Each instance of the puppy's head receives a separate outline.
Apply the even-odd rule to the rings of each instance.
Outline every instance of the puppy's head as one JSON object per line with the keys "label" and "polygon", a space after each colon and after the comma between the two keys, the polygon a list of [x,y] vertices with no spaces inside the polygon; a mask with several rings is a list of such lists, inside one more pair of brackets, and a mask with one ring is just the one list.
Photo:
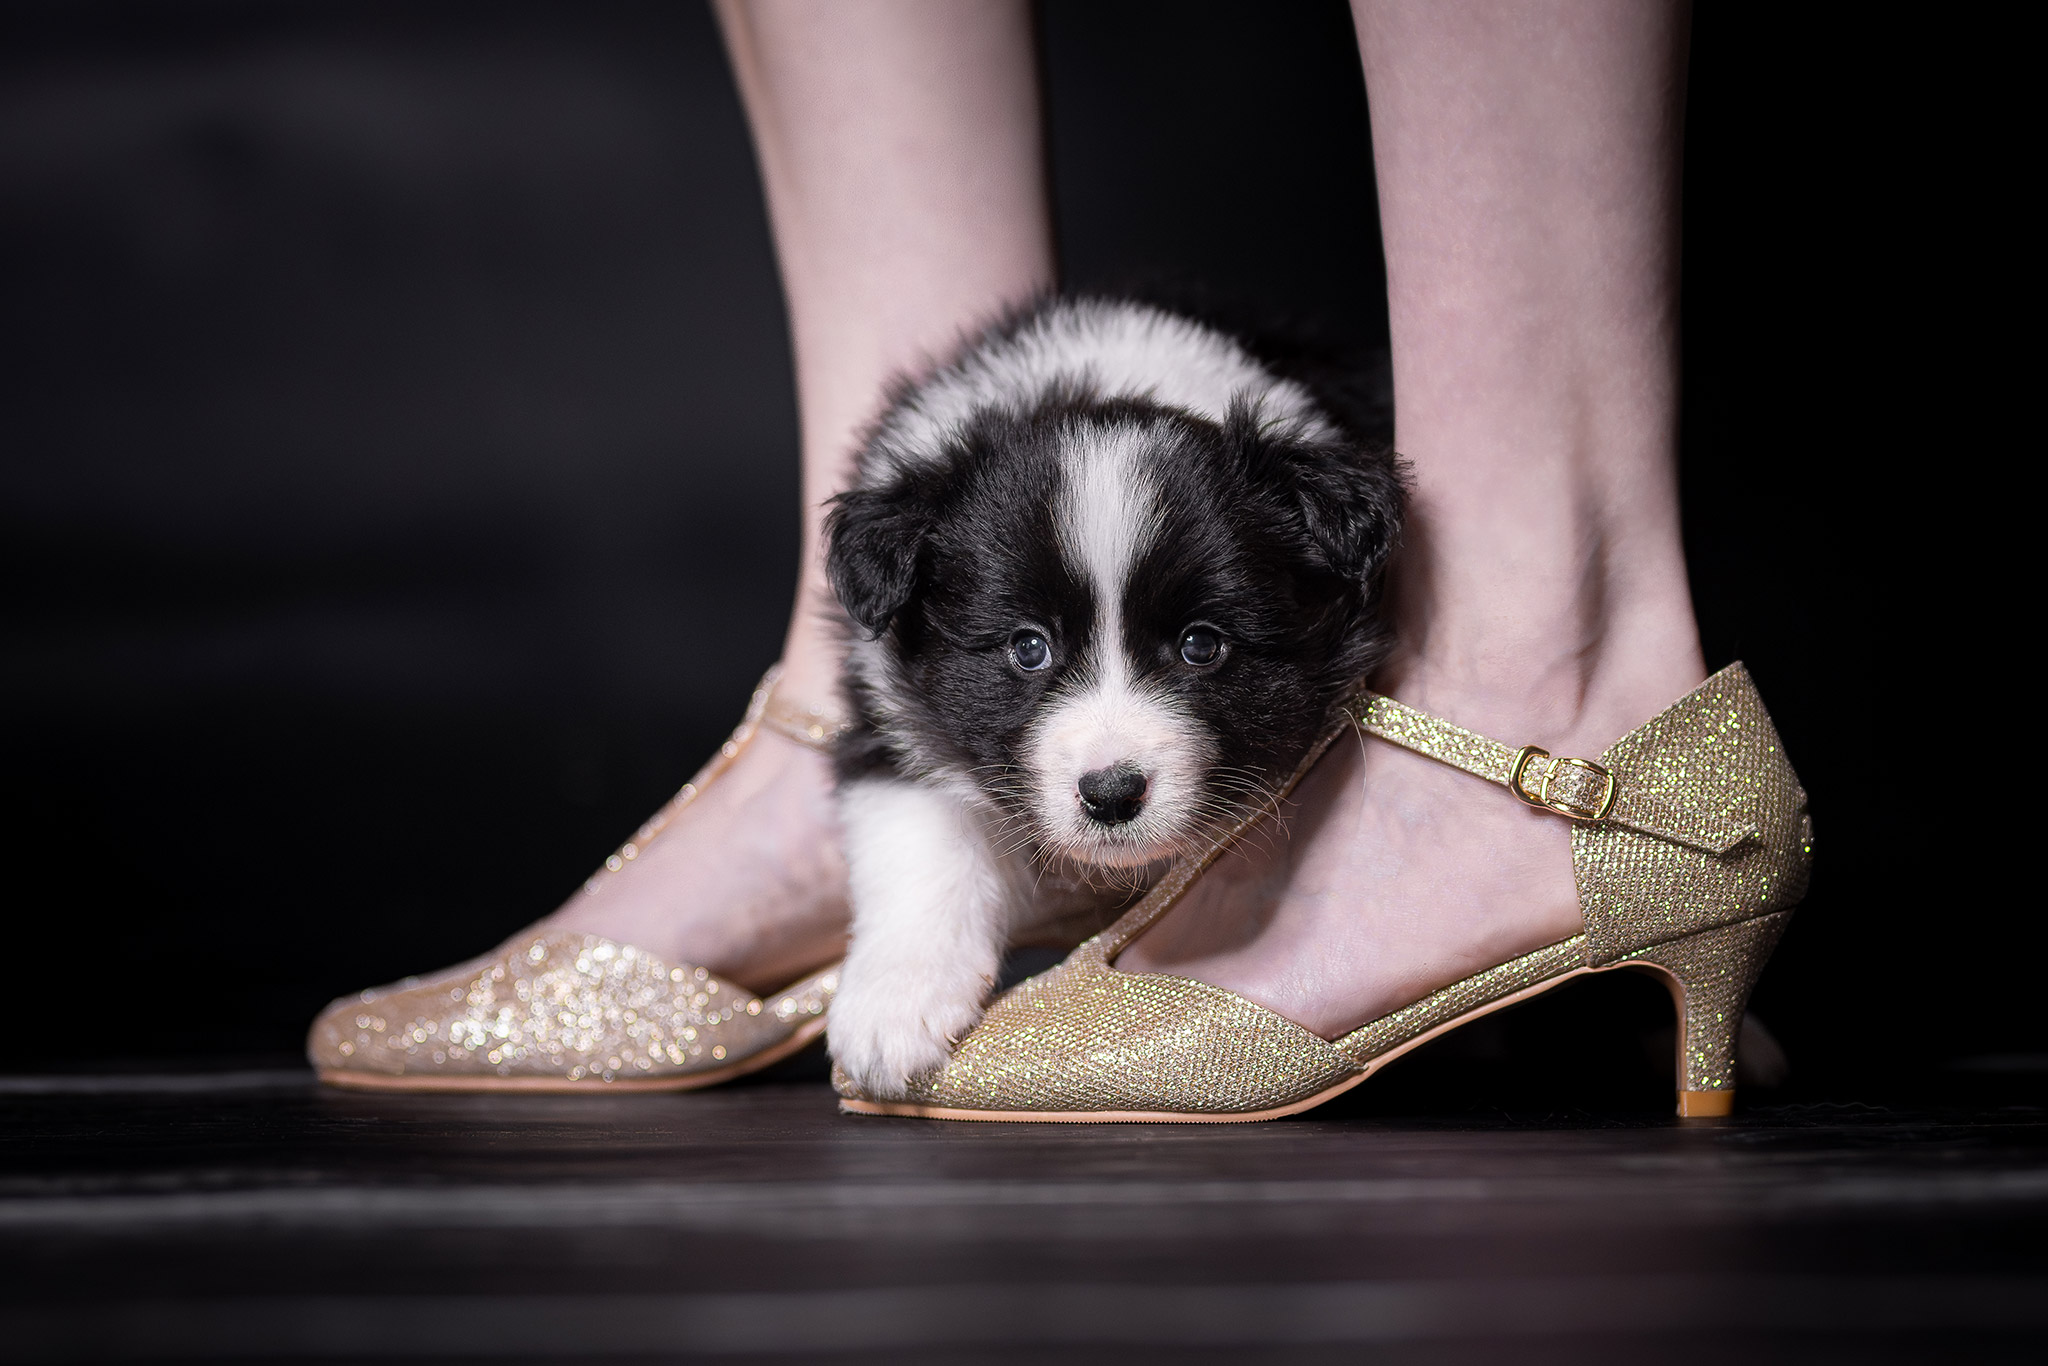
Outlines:
{"label": "puppy's head", "polygon": [[1392,455],[1265,421],[1256,407],[1241,403],[1220,423],[1146,401],[1067,399],[1021,414],[989,411],[965,422],[938,456],[884,464],[839,501],[830,520],[829,575],[857,634],[850,664],[857,688],[909,769],[974,786],[1050,855],[1097,867],[1133,868],[1173,856],[1250,808],[1289,774],[1325,723],[1331,708],[1376,659],[1382,643],[1374,599],[1401,515],[1402,485]]}

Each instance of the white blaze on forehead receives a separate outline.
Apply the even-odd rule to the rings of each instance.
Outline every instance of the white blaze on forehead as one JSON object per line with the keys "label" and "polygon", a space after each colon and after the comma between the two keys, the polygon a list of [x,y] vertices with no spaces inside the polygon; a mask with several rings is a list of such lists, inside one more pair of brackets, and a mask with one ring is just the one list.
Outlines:
{"label": "white blaze on forehead", "polygon": [[1143,433],[1130,427],[1072,433],[1063,443],[1061,462],[1063,480],[1054,524],[1069,566],[1091,586],[1095,600],[1091,652],[1098,681],[1124,677],[1121,610],[1123,597],[1132,569],[1156,536],[1159,523],[1158,496],[1146,469]]}
{"label": "white blaze on forehead", "polygon": [[[1122,607],[1133,571],[1161,532],[1160,498],[1150,474],[1146,432],[1134,427],[1073,433],[1059,451],[1063,481],[1055,507],[1055,524],[1062,553],[1073,571],[1090,585],[1094,602],[1089,638],[1070,685],[1054,693],[1033,728],[1025,762],[1046,843],[1086,862],[1114,864],[1162,857],[1191,833],[1199,804],[1201,779],[1213,747],[1194,719],[1153,686],[1135,677],[1125,639]],[[1147,794],[1138,818],[1111,830],[1087,819],[1076,786],[1083,773],[1119,764],[1131,764],[1147,776]]]}

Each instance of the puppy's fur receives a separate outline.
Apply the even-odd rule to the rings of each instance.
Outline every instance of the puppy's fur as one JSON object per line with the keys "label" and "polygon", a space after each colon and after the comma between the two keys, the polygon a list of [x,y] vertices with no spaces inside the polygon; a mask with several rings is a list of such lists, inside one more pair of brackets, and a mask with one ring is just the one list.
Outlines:
{"label": "puppy's fur", "polygon": [[829,575],[853,629],[844,681],[857,724],[838,755],[840,797],[851,877],[853,934],[829,1028],[834,1059],[869,1095],[894,1096],[977,1020],[1007,941],[1054,913],[1045,882],[1129,893],[1256,804],[1292,771],[1339,701],[1384,651],[1378,585],[1399,525],[1404,488],[1392,452],[1345,429],[1305,383],[1281,377],[1225,333],[1142,304],[1086,299],[1048,301],[993,328],[918,385],[902,387],[860,451],[856,481],[830,515]]}

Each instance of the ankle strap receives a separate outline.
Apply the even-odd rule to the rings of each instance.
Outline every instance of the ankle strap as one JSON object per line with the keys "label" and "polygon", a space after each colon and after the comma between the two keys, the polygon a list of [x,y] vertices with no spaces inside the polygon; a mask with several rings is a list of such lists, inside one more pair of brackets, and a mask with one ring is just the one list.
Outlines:
{"label": "ankle strap", "polygon": [[829,751],[837,740],[852,727],[852,722],[829,707],[818,703],[803,704],[775,696],[783,668],[779,662],[767,671],[757,685],[749,710],[750,716],[763,726],[796,742],[821,751]]}
{"label": "ankle strap", "polygon": [[1726,853],[1754,833],[1747,823],[1702,822],[1700,814],[1683,812],[1667,800],[1630,782],[1628,775],[1589,759],[1555,756],[1537,745],[1509,746],[1383,696],[1369,692],[1358,695],[1349,710],[1363,731],[1506,788],[1523,803],[1582,824],[1611,823],[1717,854]]}

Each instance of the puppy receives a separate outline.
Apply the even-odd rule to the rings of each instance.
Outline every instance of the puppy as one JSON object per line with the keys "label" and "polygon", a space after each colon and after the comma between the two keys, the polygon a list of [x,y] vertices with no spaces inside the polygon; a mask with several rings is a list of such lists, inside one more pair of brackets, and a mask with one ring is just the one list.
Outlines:
{"label": "puppy", "polygon": [[1305,383],[1279,375],[1230,336],[1186,318],[1133,302],[1049,300],[991,329],[919,384],[901,386],[859,452],[856,479],[829,516],[828,573],[851,629],[843,686],[856,721],[836,760],[851,883],[852,937],[828,1031],[835,1062],[870,1096],[900,1095],[908,1078],[939,1063],[980,1014],[1007,942],[1072,905],[1046,885],[1124,898],[1263,802],[1293,770],[1338,704],[1384,652],[1378,585],[1399,525],[1404,487],[1393,453],[1345,429]]}

